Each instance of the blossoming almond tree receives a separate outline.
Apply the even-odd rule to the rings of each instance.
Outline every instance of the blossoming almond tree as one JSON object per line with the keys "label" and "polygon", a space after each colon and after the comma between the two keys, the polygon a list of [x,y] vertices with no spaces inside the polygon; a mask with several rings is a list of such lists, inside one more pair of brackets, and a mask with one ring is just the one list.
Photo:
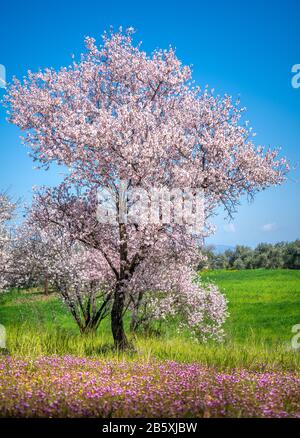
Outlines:
{"label": "blossoming almond tree", "polygon": [[11,276],[16,285],[25,285],[32,281],[39,285],[47,278],[48,282],[54,287],[69,310],[81,333],[95,332],[101,321],[109,314],[113,290],[111,286],[112,281],[109,270],[105,279],[101,264],[100,254],[92,249],[88,249],[76,240],[72,239],[68,231],[51,223],[45,224],[42,228],[29,214],[25,221],[16,232],[12,253],[13,265],[11,269]]}
{"label": "blossoming almond tree", "polygon": [[15,206],[11,201],[8,196],[4,193],[0,193],[0,290],[4,288],[7,284],[9,276],[9,272],[11,267],[11,236],[7,224],[12,217]]}
{"label": "blossoming almond tree", "polygon": [[[126,243],[129,259],[135,254],[140,254],[141,258],[124,283],[126,290],[124,294],[124,309],[130,308],[132,312],[132,330],[140,323],[140,308],[149,296],[145,293],[151,290],[152,296],[157,298],[161,293],[172,294],[172,303],[177,302],[180,297],[187,296],[192,300],[203,296],[204,291],[197,286],[192,284],[193,271],[186,266],[195,266],[199,260],[199,250],[194,238],[186,233],[182,232],[182,227],[175,227],[139,226],[135,225],[127,226],[128,233]],[[66,240],[76,241],[90,249],[89,254],[99,261],[97,267],[99,275],[106,280],[105,284],[115,291],[118,286],[118,277],[115,273],[121,271],[119,254],[120,242],[119,227],[99,222],[96,213],[98,203],[96,194],[92,192],[77,194],[64,183],[58,187],[53,189],[45,188],[36,192],[30,214],[30,222],[38,229],[55,229],[63,234]],[[220,328],[226,314],[226,303],[222,295],[218,292],[213,298],[224,302],[224,306],[219,307],[219,312],[215,312],[210,321]],[[156,300],[157,309],[153,319],[160,316],[160,308],[165,308],[162,315],[175,313],[170,306],[166,312],[166,300],[164,295],[164,300]],[[204,313],[190,305],[190,312],[194,313],[192,329],[203,322]],[[60,259],[59,277],[63,278],[64,270],[69,278],[68,258],[64,254]],[[50,270],[46,265],[53,266],[51,251],[47,250],[46,262],[43,270]],[[148,239],[151,243],[143,253],[143,246]],[[48,278],[55,277],[56,264]],[[47,236],[48,247],[55,246],[51,242]],[[201,318],[196,316],[196,310]]]}
{"label": "blossoming almond tree", "polygon": [[[100,187],[108,187],[115,195],[116,212],[120,207],[120,195],[117,182],[124,180],[130,188],[143,188],[147,190],[154,186],[171,188],[182,187],[201,188],[204,192],[207,218],[217,205],[223,205],[230,216],[234,212],[240,197],[245,194],[251,197],[258,191],[283,182],[288,168],[285,160],[278,158],[278,152],[256,147],[252,140],[251,129],[241,122],[242,108],[228,96],[219,97],[191,85],[191,69],[180,62],[173,49],[154,51],[150,56],[133,43],[132,29],[103,35],[103,45],[97,47],[93,38],[86,38],[87,51],[79,61],[57,71],[50,69],[31,74],[22,82],[15,80],[10,87],[6,101],[9,107],[10,120],[26,132],[24,141],[31,148],[34,159],[47,168],[53,162],[68,166],[70,172],[65,184],[82,187],[85,195],[71,203],[67,200],[68,219],[74,218],[73,232],[87,243],[101,250],[105,268],[110,269],[114,276],[114,299],[111,316],[113,336],[117,347],[124,349],[128,344],[123,325],[123,316],[127,294],[143,263],[154,250],[159,261],[165,256],[164,248],[175,247],[178,240],[185,248],[191,240],[184,225],[157,224],[153,225],[128,224],[120,220],[117,226],[96,226],[95,208],[90,208],[86,198]],[[55,209],[50,204],[62,204],[59,192],[46,194],[48,219],[53,215],[61,221],[66,221],[66,207]],[[76,211],[77,221],[68,208],[83,209],[85,220],[84,232],[79,226],[80,214]]]}

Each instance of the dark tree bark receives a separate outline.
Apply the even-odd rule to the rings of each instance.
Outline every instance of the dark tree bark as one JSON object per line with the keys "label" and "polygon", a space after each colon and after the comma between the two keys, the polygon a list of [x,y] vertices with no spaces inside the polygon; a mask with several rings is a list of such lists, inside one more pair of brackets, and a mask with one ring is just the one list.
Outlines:
{"label": "dark tree bark", "polygon": [[[111,325],[115,346],[119,350],[131,349],[133,348],[132,344],[128,341],[124,328],[123,315],[124,317],[126,294],[126,288],[136,269],[145,256],[146,252],[150,246],[146,244],[141,247],[139,252],[134,255],[131,260],[129,260],[128,253],[128,248],[127,244],[128,240],[127,231],[125,223],[119,223],[119,228],[120,246],[119,250],[120,258],[120,270],[118,274],[116,272],[117,280],[111,313]],[[117,206],[119,212],[119,203]]]}
{"label": "dark tree bark", "polygon": [[111,325],[115,346],[120,351],[130,348],[130,344],[128,341],[124,328],[124,324],[123,319],[125,303],[125,293],[122,286],[119,284],[117,284],[114,295],[114,300],[111,313]]}
{"label": "dark tree bark", "polygon": [[111,294],[104,295],[102,304],[97,308],[94,291],[93,290],[93,284],[90,285],[90,294],[87,300],[83,301],[81,297],[80,292],[76,289],[75,294],[76,300],[72,299],[69,294],[66,286],[57,282],[56,283],[56,289],[60,292],[74,319],[79,328],[81,335],[92,333],[96,333],[100,323],[110,312]]}
{"label": "dark tree bark", "polygon": [[119,223],[120,249],[120,271],[118,280],[115,288],[114,295],[114,299],[112,307],[111,316],[111,327],[114,340],[115,347],[119,350],[124,350],[130,348],[130,343],[129,343],[124,329],[124,325],[123,318],[125,306],[125,298],[126,286],[128,279],[129,281],[130,273],[128,267],[128,257],[127,238],[127,234],[126,225],[123,223]]}

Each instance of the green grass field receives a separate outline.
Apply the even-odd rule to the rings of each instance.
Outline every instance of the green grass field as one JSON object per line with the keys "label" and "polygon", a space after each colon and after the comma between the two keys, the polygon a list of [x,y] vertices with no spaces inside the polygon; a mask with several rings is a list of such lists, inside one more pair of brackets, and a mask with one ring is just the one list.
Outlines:
{"label": "green grass field", "polygon": [[[211,343],[204,345],[196,343],[190,339],[188,333],[178,336],[176,321],[170,321],[162,326],[161,336],[136,336],[134,342],[138,352],[126,355],[127,359],[139,357],[146,360],[153,358],[168,359],[186,362],[200,362],[207,365],[223,368],[245,367],[253,369],[279,368],[286,369],[300,369],[300,354],[291,349],[292,326],[300,323],[300,271],[278,270],[256,270],[252,271],[212,271],[200,273],[204,281],[214,281],[228,297],[230,316],[225,326],[226,339],[223,344]],[[112,341],[110,333],[109,320],[105,320],[100,327],[96,336],[82,337],[68,312],[55,294],[46,296],[38,290],[22,291],[13,290],[0,296],[0,321],[7,329],[7,345],[9,354],[32,356],[58,354],[56,355],[72,354],[76,355],[113,357],[115,353],[112,349]]]}
{"label": "green grass field", "polygon": [[203,279],[207,281],[213,281],[219,286],[226,295],[228,300],[230,316],[226,324],[226,331],[230,339],[239,342],[245,342],[253,337],[255,340],[262,341],[269,344],[286,343],[290,343],[292,326],[300,323],[300,271],[292,270],[263,270],[224,271],[223,270],[206,272],[201,274]]}

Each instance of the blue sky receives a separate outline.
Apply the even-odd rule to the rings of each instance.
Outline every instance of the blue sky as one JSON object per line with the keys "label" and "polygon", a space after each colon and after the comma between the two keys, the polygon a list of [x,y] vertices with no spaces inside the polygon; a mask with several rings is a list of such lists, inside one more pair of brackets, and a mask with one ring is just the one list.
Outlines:
{"label": "blue sky", "polygon": [[[208,243],[232,245],[239,244],[254,245],[261,241],[273,242],[299,238],[300,210],[299,204],[300,194],[300,88],[294,89],[291,85],[292,74],[291,69],[294,64],[300,64],[300,32],[299,27],[300,5],[298,1],[255,1],[247,2],[221,1],[207,2],[187,0],[183,2],[167,1],[120,1],[106,2],[85,0],[81,3],[54,0],[41,2],[28,0],[2,3],[0,7],[1,14],[0,39],[0,64],[5,64],[8,82],[14,74],[20,78],[29,70],[53,66],[57,68],[70,63],[72,54],[79,55],[83,50],[83,38],[89,34],[99,40],[102,32],[110,26],[136,27],[138,40],[142,40],[144,50],[150,51],[158,47],[176,46],[178,56],[187,64],[192,64],[196,82],[203,86],[207,84],[221,94],[226,92],[241,99],[242,105],[248,108],[247,117],[257,134],[256,143],[282,147],[284,153],[296,168],[290,175],[287,183],[282,187],[271,189],[258,195],[250,206],[244,199],[233,223],[226,222],[221,212],[215,222],[217,231]],[[4,109],[0,109],[0,131],[1,149],[0,172],[0,189],[9,189],[11,195],[30,201],[32,185],[54,185],[60,180],[59,170],[55,168],[48,172],[35,170],[25,147],[21,145],[18,130],[6,122]],[[0,88],[0,99],[5,91]]]}

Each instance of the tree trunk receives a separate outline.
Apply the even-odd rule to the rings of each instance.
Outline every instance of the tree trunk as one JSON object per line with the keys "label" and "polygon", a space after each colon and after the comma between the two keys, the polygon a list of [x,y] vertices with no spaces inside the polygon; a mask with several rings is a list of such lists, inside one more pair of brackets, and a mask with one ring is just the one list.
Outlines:
{"label": "tree trunk", "polygon": [[124,308],[125,302],[125,294],[123,288],[118,285],[117,284],[114,295],[114,300],[111,312],[111,325],[115,346],[120,351],[130,348],[130,344],[127,339],[124,328],[123,317]]}

